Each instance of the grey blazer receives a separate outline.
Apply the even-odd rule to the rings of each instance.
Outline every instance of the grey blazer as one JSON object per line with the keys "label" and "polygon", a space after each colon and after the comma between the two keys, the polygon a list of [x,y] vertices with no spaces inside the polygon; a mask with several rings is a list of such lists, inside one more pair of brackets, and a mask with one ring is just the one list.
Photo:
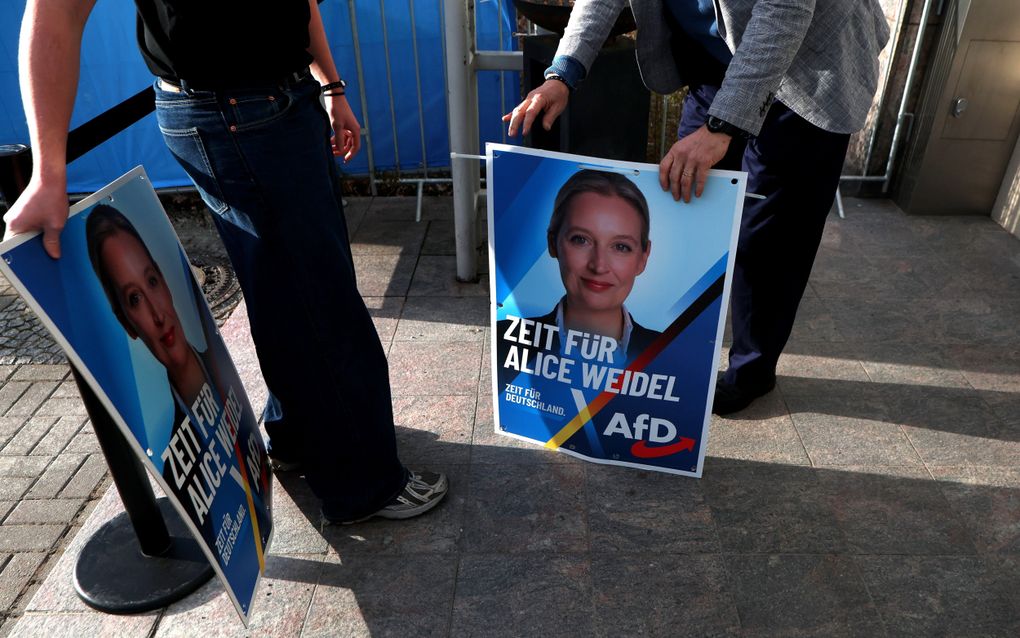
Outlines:
{"label": "grey blazer", "polygon": [[[889,39],[888,25],[878,0],[714,0],[719,32],[734,55],[709,113],[757,135],[774,98],[814,125],[831,132],[852,133],[864,126],[878,82],[878,55]],[[681,87],[681,78],[671,52],[668,27],[662,13],[669,10],[662,0],[577,0],[556,55],[568,55],[589,69],[625,2],[630,2],[637,26],[637,60],[644,83],[652,91],[668,95]]]}

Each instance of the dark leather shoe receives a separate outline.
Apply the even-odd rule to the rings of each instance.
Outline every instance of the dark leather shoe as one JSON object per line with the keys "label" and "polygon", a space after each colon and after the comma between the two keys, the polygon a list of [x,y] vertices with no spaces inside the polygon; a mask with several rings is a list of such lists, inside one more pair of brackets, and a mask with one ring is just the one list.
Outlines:
{"label": "dark leather shoe", "polygon": [[718,380],[716,385],[712,413],[723,416],[741,411],[750,405],[755,399],[768,393],[774,389],[776,384],[774,376],[768,382],[751,386],[740,386],[728,383],[721,379]]}

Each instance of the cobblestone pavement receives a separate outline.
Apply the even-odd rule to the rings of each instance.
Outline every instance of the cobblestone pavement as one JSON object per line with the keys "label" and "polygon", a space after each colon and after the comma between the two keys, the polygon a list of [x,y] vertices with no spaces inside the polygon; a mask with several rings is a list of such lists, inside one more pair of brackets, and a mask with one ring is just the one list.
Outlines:
{"label": "cobblestone pavement", "polygon": [[[488,285],[456,282],[450,200],[427,200],[422,223],[414,223],[414,197],[354,201],[348,210],[359,284],[387,350],[400,454],[407,465],[447,471],[452,493],[436,511],[412,521],[374,521],[352,526],[320,528],[317,503],[299,477],[279,474],[274,493],[274,538],[249,629],[243,628],[219,583],[213,580],[167,609],[136,616],[108,616],[85,608],[70,588],[73,562],[84,539],[119,510],[115,491],[106,492],[27,604],[12,636],[638,636],[1020,636],[1020,254],[1020,242],[986,217],[907,217],[887,201],[847,200],[847,220],[830,217],[815,269],[780,369],[777,389],[734,418],[713,418],[702,480],[588,463],[495,434],[492,415]],[[21,427],[55,398],[63,378],[28,379],[23,366],[4,373],[14,388],[2,405]],[[4,537],[29,549],[13,553],[9,568],[28,572],[68,525],[40,520]],[[222,330],[251,391],[259,392],[252,348],[244,339],[243,313],[234,313]],[[78,498],[64,495],[93,454],[64,448],[76,467],[55,493],[55,502]],[[57,465],[60,454],[27,463]],[[21,477],[26,492],[42,479]],[[67,445],[84,444],[80,427]]]}

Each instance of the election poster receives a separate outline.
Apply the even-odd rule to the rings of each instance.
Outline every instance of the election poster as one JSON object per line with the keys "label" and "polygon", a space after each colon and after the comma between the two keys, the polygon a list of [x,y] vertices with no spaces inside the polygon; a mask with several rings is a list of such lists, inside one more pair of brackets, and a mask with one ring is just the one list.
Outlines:
{"label": "election poster", "polygon": [[491,144],[487,146],[488,207],[495,431],[591,461],[701,477],[746,178],[743,172],[711,171],[702,197],[679,203],[660,188],[658,166]]}
{"label": "election poster", "polygon": [[139,167],[74,206],[61,236],[62,257],[55,261],[44,252],[40,234],[16,236],[0,245],[0,268],[50,332],[98,396],[134,450],[194,534],[245,623],[264,567],[264,556],[272,535],[271,479],[265,447],[252,408],[181,245],[143,169]]}

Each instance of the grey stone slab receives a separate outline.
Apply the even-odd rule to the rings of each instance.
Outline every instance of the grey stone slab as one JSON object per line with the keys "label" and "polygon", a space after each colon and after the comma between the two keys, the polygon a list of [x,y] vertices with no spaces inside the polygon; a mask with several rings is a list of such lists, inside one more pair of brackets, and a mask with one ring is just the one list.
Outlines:
{"label": "grey stone slab", "polygon": [[591,566],[594,594],[594,614],[599,636],[740,636],[740,620],[730,587],[723,557],[716,555],[667,555],[651,552],[642,554],[629,553],[592,555]]}
{"label": "grey stone slab", "polygon": [[227,347],[250,402],[256,415],[261,415],[261,411],[268,397],[268,391],[262,376],[255,347],[251,337],[246,303],[242,300],[221,327],[220,332],[224,342]]}
{"label": "grey stone slab", "polygon": [[394,337],[395,341],[474,341],[482,339],[490,322],[488,299],[477,297],[409,297],[404,305],[402,315]]}
{"label": "grey stone slab", "polygon": [[5,415],[21,396],[29,389],[33,382],[27,381],[8,381],[0,385],[0,413]]}
{"label": "grey stone slab", "polygon": [[22,417],[0,417],[0,454],[5,445],[10,441],[25,424],[26,419]]}
{"label": "grey stone slab", "polygon": [[400,254],[416,256],[420,252],[426,231],[428,222],[385,221],[374,217],[367,217],[360,225],[357,231],[352,237],[351,250],[353,255],[377,255]]}
{"label": "grey stone slab", "polygon": [[1020,394],[1020,347],[1005,347],[1001,344],[988,346],[960,345],[947,347],[945,351],[947,358],[955,363],[966,380],[975,389],[1006,394]]}
{"label": "grey stone slab", "polygon": [[447,555],[452,562],[459,547],[465,527],[464,512],[465,503],[472,489],[469,479],[469,470],[467,465],[443,465],[429,464],[424,466],[433,471],[446,472],[449,482],[449,492],[443,501],[427,514],[406,520],[371,519],[365,522],[351,525],[330,525],[323,528],[322,534],[333,553],[344,559],[365,554],[380,555]]}
{"label": "grey stone slab", "polygon": [[744,636],[859,636],[866,638],[884,635],[884,629],[866,588],[855,566],[848,557],[829,555],[768,554],[764,555],[726,555],[726,562],[732,585],[732,590],[739,612]]}
{"label": "grey stone slab", "polygon": [[273,519],[274,523],[273,538],[269,551],[274,554],[325,554],[328,550],[328,544],[323,536],[320,510],[321,502],[311,491],[307,484],[297,471],[277,474],[273,492]]}
{"label": "grey stone slab", "polygon": [[593,554],[637,553],[680,554],[714,553],[720,550],[716,527],[700,481],[671,474],[641,471],[630,468],[586,465],[588,523],[590,534],[590,547]]}
{"label": "grey stone slab", "polygon": [[796,320],[789,340],[790,344],[803,343],[828,342],[838,342],[845,341],[845,336],[838,330],[838,322],[824,300],[817,298],[805,297],[799,306]]}
{"label": "grey stone slab", "polygon": [[476,463],[497,464],[541,464],[556,463],[576,464],[581,462],[565,454],[544,449],[542,444],[510,437],[496,432],[494,425],[493,406],[491,387],[487,390],[480,387],[475,414],[475,422],[472,437],[472,461]]}
{"label": "grey stone slab", "polygon": [[67,529],[67,525],[55,524],[23,525],[5,524],[0,527],[0,552],[45,552],[51,549]]}
{"label": "grey stone slab", "polygon": [[9,501],[0,501],[0,522],[2,522],[18,503],[18,501]]}
{"label": "grey stone slab", "polygon": [[405,296],[411,283],[411,278],[415,269],[416,257],[402,255],[355,255],[354,259],[359,290],[364,297]]}
{"label": "grey stone slab", "polygon": [[593,636],[597,630],[592,607],[593,596],[591,566],[587,556],[560,552],[510,556],[499,554],[466,555],[461,559],[451,625],[451,634],[458,636]]}
{"label": "grey stone slab", "polygon": [[923,467],[885,467],[865,466],[848,468],[840,471],[823,470],[818,472],[819,481],[829,500],[835,516],[843,530],[853,553],[868,554],[936,555],[972,554],[976,552],[968,530],[968,522],[952,510],[935,482]]}
{"label": "grey stone slab", "polygon": [[973,465],[996,466],[1015,466],[1020,454],[1020,429],[1002,420],[976,392],[965,392],[950,390],[929,389],[925,392],[890,395],[891,417],[902,425],[903,430],[924,462],[931,466]]}
{"label": "grey stone slab", "polygon": [[448,636],[450,632],[450,612],[457,572],[457,563],[446,556],[381,556],[329,557],[323,564],[321,575],[305,620],[301,637],[336,636]]}
{"label": "grey stone slab", "polygon": [[14,604],[25,589],[46,557],[46,552],[26,552],[13,554],[3,567],[0,577],[0,609],[11,610]]}
{"label": "grey stone slab", "polygon": [[19,366],[13,365],[0,365],[0,382],[8,380],[17,370]]}
{"label": "grey stone slab", "polygon": [[930,469],[950,506],[959,517],[966,522],[969,533],[980,553],[1008,553],[1020,555],[1020,469],[1013,467],[998,468],[990,467],[934,467]]}
{"label": "grey stone slab", "polygon": [[933,322],[937,327],[939,342],[949,344],[964,344],[995,345],[1015,348],[1020,345],[1020,326],[1015,318],[1020,314],[1020,297],[1004,297],[971,292],[969,295],[933,299]]}
{"label": "grey stone slab", "polygon": [[928,638],[938,636],[1014,636],[1020,634],[1020,605],[1016,594],[1019,583],[1015,570],[1016,566],[992,557],[938,556],[926,557],[904,556],[862,556],[854,559],[859,566],[875,605],[890,636],[915,636]]}
{"label": "grey stone slab", "polygon": [[82,428],[68,444],[64,451],[73,454],[89,454],[100,453],[101,449],[95,435],[90,423],[86,423]]}
{"label": "grey stone slab", "polygon": [[506,465],[483,465],[476,462],[472,466],[469,495],[465,513],[464,550],[468,552],[499,552],[508,553],[550,551],[566,548],[587,548],[589,543],[584,468],[578,465],[555,464],[531,465],[519,469]]}
{"label": "grey stone slab", "polygon": [[455,225],[454,221],[450,220],[432,220],[429,224],[422,249],[422,255],[456,255]]}
{"label": "grey stone slab", "polygon": [[860,356],[861,346],[857,344],[848,344],[836,342],[792,343],[779,359],[777,367],[777,382],[783,393],[796,393],[797,383],[802,380],[831,380],[865,382],[870,380],[861,363]]}
{"label": "grey stone slab", "polygon": [[60,383],[55,390],[51,398],[80,398],[80,394],[76,383],[72,380],[65,380]]}
{"label": "grey stone slab", "polygon": [[322,566],[323,555],[271,555],[266,558],[265,571],[252,604],[248,629],[244,627],[233,605],[219,580],[214,578],[194,593],[166,608],[159,620],[154,636],[163,638],[201,636],[243,637],[252,636],[297,636],[301,630]]}
{"label": "grey stone slab", "polygon": [[84,504],[84,499],[47,499],[45,500],[25,500],[21,501],[6,520],[4,524],[12,524],[61,523],[70,525]]}
{"label": "grey stone slab", "polygon": [[405,464],[435,464],[468,463],[471,457],[471,444],[476,398],[470,395],[432,396],[398,396],[393,399],[394,418],[397,429],[397,438],[401,458]]}
{"label": "grey stone slab", "polygon": [[28,477],[8,477],[0,482],[0,500],[7,501],[16,501],[20,499],[33,483],[35,479]]}
{"label": "grey stone slab", "polygon": [[34,381],[30,386],[6,412],[6,416],[29,416],[34,414],[37,410],[52,393],[56,388],[59,382],[51,381]]}
{"label": "grey stone slab", "polygon": [[363,298],[371,316],[375,327],[381,341],[386,348],[391,342],[399,324],[405,300],[399,297],[366,297]]}
{"label": "grey stone slab", "polygon": [[896,258],[875,258],[865,261],[856,255],[846,255],[840,263],[833,263],[831,258],[820,256],[821,268],[816,267],[811,278],[811,288],[823,299],[867,299],[873,302],[877,299],[894,300],[912,299],[934,295],[937,291],[921,275],[914,271],[915,261]]}
{"label": "grey stone slab", "polygon": [[773,392],[757,400],[746,409],[728,418],[713,416],[708,433],[707,452],[712,458],[706,460],[705,472],[710,471],[709,466],[718,461],[726,462],[730,460],[749,461],[787,465],[810,465],[810,460],[780,393]]}
{"label": "grey stone slab", "polygon": [[[401,221],[414,223],[417,204],[416,196],[389,196],[374,198],[368,213],[368,218],[386,221]],[[429,196],[422,199],[422,221],[430,221],[436,219],[453,219],[453,206],[452,197]]]}
{"label": "grey stone slab", "polygon": [[115,616],[93,611],[77,613],[27,613],[16,623],[9,638],[32,638],[45,635],[50,638],[79,638],[83,636],[148,636],[154,627],[158,616],[158,612],[128,616]]}
{"label": "grey stone slab", "polygon": [[88,456],[81,466],[61,491],[60,494],[62,498],[89,497],[107,475],[108,467],[105,459],[102,454],[94,454]]}
{"label": "grey stone slab", "polygon": [[829,397],[831,401],[840,404],[830,411],[819,396],[810,401],[811,409],[795,411],[792,418],[809,457],[815,466],[899,466],[910,465],[922,467],[923,463],[896,422],[887,418],[861,418],[843,415],[854,410],[853,399],[842,400],[838,397]]}
{"label": "grey stone slab", "polygon": [[366,216],[371,207],[373,198],[369,197],[360,197],[346,196],[344,199],[344,212],[348,228],[349,235],[353,236]]}
{"label": "grey stone slab", "polygon": [[475,395],[479,376],[482,347],[481,342],[394,342],[390,350],[389,361],[391,387],[394,395]]}
{"label": "grey stone slab", "polygon": [[18,366],[16,371],[10,377],[11,380],[18,381],[62,381],[69,373],[68,365],[37,364],[32,365],[24,365]]}
{"label": "grey stone slab", "polygon": [[826,493],[820,484],[814,469],[751,464],[745,466],[717,467],[701,481],[718,528],[720,541],[724,552],[743,553],[838,553],[848,550],[848,543],[838,523]]}
{"label": "grey stone slab", "polygon": [[892,346],[872,347],[863,346],[862,351],[862,365],[873,382],[881,384],[969,389],[970,386],[965,376],[956,366],[950,357],[944,352],[944,348],[936,347],[929,344],[897,344]]}
{"label": "grey stone slab", "polygon": [[[939,314],[936,299],[913,299],[910,304],[898,303],[872,303],[862,304],[859,299],[825,299],[824,304],[833,320],[837,331],[845,341],[853,343],[869,343],[940,342],[943,338],[943,330],[939,322],[931,320]],[[926,317],[927,321],[919,322],[917,317]]]}
{"label": "grey stone slab", "polygon": [[410,287],[407,292],[408,296],[424,296],[428,297],[445,296],[487,296],[489,289],[487,277],[480,277],[479,281],[474,283],[464,283],[457,281],[456,258],[451,256],[440,256],[422,255],[418,261]]}

